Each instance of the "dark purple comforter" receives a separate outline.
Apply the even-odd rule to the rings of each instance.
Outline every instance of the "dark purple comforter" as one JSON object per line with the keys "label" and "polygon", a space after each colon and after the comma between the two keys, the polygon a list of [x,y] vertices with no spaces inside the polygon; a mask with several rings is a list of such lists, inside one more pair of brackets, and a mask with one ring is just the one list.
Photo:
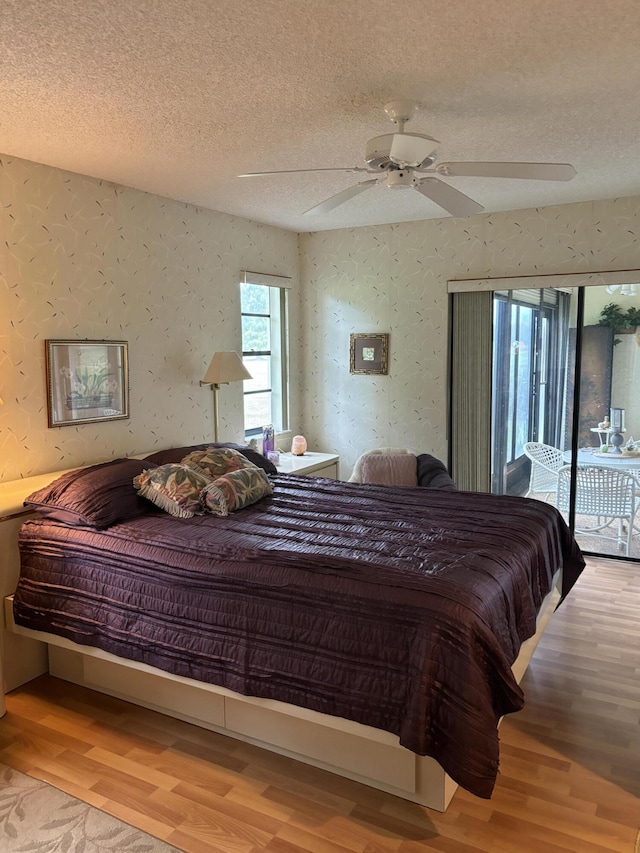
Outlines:
{"label": "dark purple comforter", "polygon": [[96,532],[42,519],[25,522],[20,537],[22,568],[14,605],[17,624],[54,633],[183,676],[220,685],[243,694],[273,698],[396,733],[407,749],[436,758],[454,780],[478,796],[490,797],[498,769],[498,719],[523,706],[523,695],[510,670],[522,642],[535,632],[536,614],[557,569],[564,565],[565,594],[582,569],[582,557],[557,510],[539,501],[462,492],[349,484],[330,480],[277,475],[274,495],[228,517],[179,519],[156,513]]}

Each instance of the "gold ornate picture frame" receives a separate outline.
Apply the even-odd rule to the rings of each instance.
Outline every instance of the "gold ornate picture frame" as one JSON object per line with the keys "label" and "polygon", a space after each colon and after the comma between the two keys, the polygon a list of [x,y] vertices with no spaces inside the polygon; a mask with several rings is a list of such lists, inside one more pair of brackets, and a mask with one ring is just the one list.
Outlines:
{"label": "gold ornate picture frame", "polygon": [[89,340],[76,341],[66,340],[47,340],[45,350],[47,382],[48,427],[84,424],[129,418],[128,343],[123,341]]}
{"label": "gold ornate picture frame", "polygon": [[350,337],[350,373],[365,375],[388,375],[388,351],[389,333],[376,334],[352,333]]}

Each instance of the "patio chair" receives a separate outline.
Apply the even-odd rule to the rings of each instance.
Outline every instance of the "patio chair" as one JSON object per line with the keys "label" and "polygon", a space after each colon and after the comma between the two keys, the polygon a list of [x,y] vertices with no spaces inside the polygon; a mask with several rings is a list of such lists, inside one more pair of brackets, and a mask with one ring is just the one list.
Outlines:
{"label": "patio chair", "polygon": [[[576,473],[576,493],[575,498],[576,534],[595,536],[616,541],[619,548],[624,548],[626,557],[630,555],[635,516],[640,502],[636,496],[636,479],[627,472],[604,466],[578,466]],[[567,465],[558,471],[557,507],[566,517],[569,511],[571,467]],[[607,528],[617,520],[617,530],[615,534],[606,533]],[[588,519],[593,519],[593,523],[582,527],[578,527],[578,516],[581,524]]]}
{"label": "patio chair", "polygon": [[562,451],[552,446],[537,442],[526,442],[523,447],[525,455],[531,460],[531,467],[529,487],[525,497],[533,497],[537,495],[555,495],[558,487],[558,473],[565,463]]}

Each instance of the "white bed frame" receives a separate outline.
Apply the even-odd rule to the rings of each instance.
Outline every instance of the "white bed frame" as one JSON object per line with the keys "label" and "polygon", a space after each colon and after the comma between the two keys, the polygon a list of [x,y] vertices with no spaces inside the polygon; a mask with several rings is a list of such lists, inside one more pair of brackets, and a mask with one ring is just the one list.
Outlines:
{"label": "white bed frame", "polygon": [[[173,675],[137,662],[125,660],[91,647],[78,645],[61,637],[20,627],[13,621],[12,594],[17,584],[19,569],[17,534],[22,521],[29,515],[22,507],[23,498],[57,478],[63,472],[54,472],[43,476],[0,485],[0,593],[4,599],[4,629],[0,633],[0,670],[4,670],[4,688],[7,692],[48,671],[55,676],[294,758],[439,811],[446,810],[457,786],[434,759],[414,754],[400,745],[397,736],[341,718],[333,717],[277,701],[239,695],[224,688]],[[524,643],[512,669],[518,683],[522,678],[539,640],[560,598],[560,576],[559,572],[554,587],[541,608],[536,634]],[[3,711],[4,695],[0,690],[0,715]]]}

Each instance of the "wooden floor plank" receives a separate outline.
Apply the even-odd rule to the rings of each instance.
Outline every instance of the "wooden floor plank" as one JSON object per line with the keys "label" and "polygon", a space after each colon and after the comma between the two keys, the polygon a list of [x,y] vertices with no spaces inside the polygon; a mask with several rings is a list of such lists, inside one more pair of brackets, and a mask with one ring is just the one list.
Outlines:
{"label": "wooden floor plank", "polygon": [[7,695],[8,714],[0,721],[0,761],[62,789],[189,853],[534,853],[635,853],[640,819],[640,564],[592,559],[575,589],[554,615],[523,681],[525,709],[502,720],[500,773],[492,800],[481,800],[460,789],[443,815],[299,762],[45,676]]}

